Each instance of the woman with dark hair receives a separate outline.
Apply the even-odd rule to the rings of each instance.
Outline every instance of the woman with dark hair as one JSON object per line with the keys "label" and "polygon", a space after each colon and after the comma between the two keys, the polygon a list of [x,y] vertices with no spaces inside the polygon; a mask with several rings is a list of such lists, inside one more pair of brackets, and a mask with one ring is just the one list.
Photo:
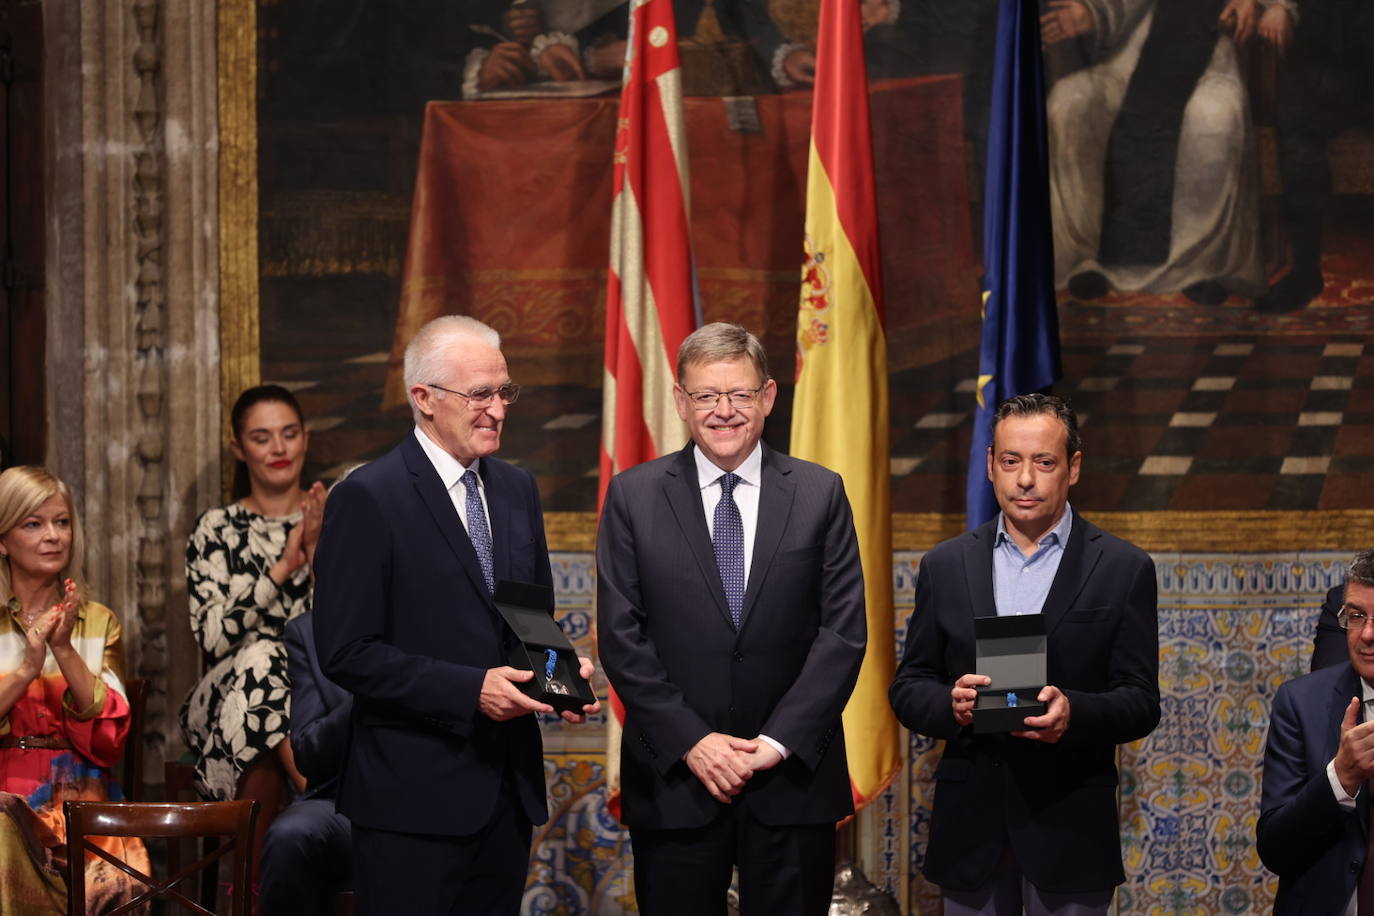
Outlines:
{"label": "woman with dark hair", "polygon": [[[81,526],[67,485],[42,467],[23,466],[0,473],[0,596],[6,603],[0,614],[0,912],[58,916],[67,912],[65,825],[62,808],[65,800],[119,800],[119,789],[109,772],[121,756],[129,727],[130,708],[124,695],[121,627],[112,610],[85,598],[79,582],[83,551]],[[104,912],[133,897],[133,881],[106,861],[88,855],[86,912]],[[141,841],[107,837],[96,841],[114,856],[146,872],[149,858]]]}
{"label": "woman with dark hair", "polygon": [[286,799],[288,779],[298,791],[306,785],[294,762],[289,737],[289,684],[283,636],[286,623],[308,609],[311,595],[310,564],[321,523],[325,491],[320,483],[302,491],[300,483],[308,437],[299,403],[281,386],[263,385],[243,391],[232,409],[230,447],[237,461],[233,504],[206,511],[199,519],[186,548],[191,627],[204,653],[205,672],[181,708],[182,733],[195,758],[197,781],[204,794],[214,799],[249,798],[260,801],[256,847]]}

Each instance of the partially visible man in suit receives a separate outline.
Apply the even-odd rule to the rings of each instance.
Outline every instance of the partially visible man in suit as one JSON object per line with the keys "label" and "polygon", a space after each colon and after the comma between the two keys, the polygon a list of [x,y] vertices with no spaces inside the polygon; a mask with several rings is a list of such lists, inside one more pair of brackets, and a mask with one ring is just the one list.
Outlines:
{"label": "partially visible man in suit", "polygon": [[1346,634],[1348,663],[1325,667],[1281,685],[1274,699],[1264,757],[1260,816],[1257,826],[1257,846],[1262,862],[1281,878],[1273,912],[1278,916],[1305,913],[1367,915],[1374,912],[1374,866],[1370,866],[1370,782],[1374,774],[1374,607],[1374,549],[1357,554],[1351,566],[1338,619]]}
{"label": "partially visible man in suit", "polygon": [[1309,671],[1314,671],[1328,666],[1345,664],[1349,656],[1346,631],[1339,621],[1339,616],[1344,602],[1345,592],[1345,583],[1330,589],[1325,598],[1318,617],[1314,633],[1313,652]]}
{"label": "partially visible man in suit", "polygon": [[[495,331],[468,316],[444,316],[422,327],[406,350],[404,376],[417,427],[395,450],[363,467],[336,486],[328,499],[317,556],[314,630],[324,675],[354,695],[348,755],[339,789],[339,810],[352,821],[355,898],[359,914],[517,913],[524,887],[533,825],[547,820],[541,738],[532,713],[552,713],[552,707],[529,698],[515,686],[534,675],[505,665],[509,632],[492,602],[494,583],[502,579],[552,585],[538,489],[531,473],[495,458],[508,406],[518,397]],[[592,675],[590,661],[581,660],[583,677]]]}
{"label": "partially visible man in suit", "polygon": [[610,481],[597,542],[599,648],[603,665],[626,710],[621,760],[623,818],[631,830],[637,899],[645,915],[724,916],[732,866],[738,865],[742,914],[825,914],[832,891],[835,822],[853,812],[841,717],[864,655],[866,632],[863,578],[851,513],[840,476],[819,466],[777,453],[759,442],[777,393],[759,340],[740,326],[715,322],[692,333],[680,347],[673,398],[693,441],[680,451],[629,469]]}
{"label": "partially visible man in suit", "polygon": [[[1106,914],[1116,885],[1123,881],[1116,795],[1115,746],[1147,736],[1159,721],[1157,591],[1154,563],[1142,550],[1101,530],[1071,510],[1067,494],[1080,475],[1082,455],[1075,414],[1061,398],[1036,394],[1009,398],[996,412],[986,468],[1001,510],[997,518],[935,548],[921,561],[904,654],[889,695],[899,720],[912,731],[948,741],[938,768],[924,875],[943,889],[946,916],[973,914]],[[973,733],[973,708],[979,687],[998,686],[975,672],[975,617],[1035,614],[1045,614],[1048,684],[1037,692],[1046,714],[1024,718],[1024,729],[1006,735]]]}
{"label": "partially visible man in suit", "polygon": [[307,779],[307,789],[274,820],[264,839],[259,904],[261,916],[315,916],[326,912],[324,905],[331,890],[347,880],[351,873],[351,832],[348,820],[336,810],[337,783],[344,762],[352,705],[349,694],[325,678],[318,665],[310,611],[288,622],[284,633],[291,687],[291,739],[297,767]]}

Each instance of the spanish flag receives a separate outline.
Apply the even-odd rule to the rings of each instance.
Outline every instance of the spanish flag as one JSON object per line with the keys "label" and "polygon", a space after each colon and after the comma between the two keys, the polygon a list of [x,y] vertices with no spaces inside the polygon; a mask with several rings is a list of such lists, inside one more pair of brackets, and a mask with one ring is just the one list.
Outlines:
{"label": "spanish flag", "polygon": [[[612,220],[606,312],[599,506],[615,473],[681,448],[687,442],[687,429],[676,412],[672,391],[677,349],[699,323],[689,231],[689,176],[680,80],[680,63],[672,0],[632,0],[614,157]],[[621,724],[626,711],[612,690],[607,749],[607,806],[618,816]]]}
{"label": "spanish flag", "polygon": [[843,715],[849,770],[856,807],[862,807],[884,790],[901,766],[898,727],[886,697],[895,667],[893,603],[888,380],[868,93],[859,6],[854,0],[821,0],[807,192],[805,250],[797,338],[797,372],[790,453],[841,473],[853,511],[863,566],[867,602],[868,646],[858,682]]}

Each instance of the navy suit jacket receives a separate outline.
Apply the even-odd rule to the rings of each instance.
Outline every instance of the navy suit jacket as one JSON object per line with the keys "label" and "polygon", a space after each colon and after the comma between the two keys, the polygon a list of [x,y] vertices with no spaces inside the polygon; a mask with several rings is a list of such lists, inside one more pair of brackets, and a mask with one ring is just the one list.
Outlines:
{"label": "navy suit jacket", "polygon": [[775,768],[755,774],[732,804],[745,807],[763,823],[776,826],[835,822],[853,812],[841,714],[856,681],[867,641],[863,578],[851,510],[838,474],[764,447],[757,528],[739,631],[732,626],[703,508],[692,445],[681,451],[627,470],[613,479],[606,494],[597,543],[599,657],[627,712],[621,746],[622,819],[633,828],[692,828],[711,822],[722,810],[681,758],[710,731],[751,739],[762,732],[793,752]]}
{"label": "navy suit jacket", "polygon": [[1329,590],[1326,596],[1319,615],[1314,636],[1313,653],[1310,670],[1314,671],[1329,666],[1349,662],[1349,654],[1346,630],[1339,625],[1338,616],[1344,601],[1345,586],[1343,582]]}
{"label": "navy suit jacket", "polygon": [[1360,792],[1355,810],[1345,809],[1335,799],[1325,770],[1338,748],[1341,721],[1352,697],[1361,697],[1360,681],[1352,665],[1326,667],[1281,685],[1273,702],[1263,764],[1261,811],[1257,827],[1258,852],[1265,866],[1280,876],[1279,888],[1273,912],[1278,916],[1293,914],[1341,914],[1355,888],[1366,855],[1370,792]]}
{"label": "navy suit jacket", "polygon": [[288,657],[288,671],[291,684],[291,744],[296,766],[307,779],[306,798],[334,798],[347,747],[353,698],[347,692],[326,678],[320,668],[312,628],[312,612],[306,612],[286,624],[284,641]]}
{"label": "navy suit jacket", "polygon": [[[498,723],[479,713],[478,698],[486,670],[506,664],[506,629],[485,586],[477,555],[437,472],[412,434],[391,452],[359,469],[335,487],[327,502],[316,558],[314,628],[323,674],[354,695],[352,733],[337,806],[355,825],[403,833],[466,835],[481,829],[492,818],[508,770],[524,811],[535,825],[547,820],[540,732],[532,715]],[[495,578],[552,585],[537,483],[529,473],[492,457],[479,461],[493,542]]]}
{"label": "navy suit jacket", "polygon": [[1147,736],[1159,722],[1157,592],[1154,564],[1142,550],[1105,532],[1076,513],[1060,564],[1042,609],[1047,623],[1047,682],[1061,689],[1070,701],[1070,727],[1054,745],[1007,735],[975,735],[971,726],[959,727],[953,716],[950,691],[958,676],[976,672],[974,617],[997,615],[992,582],[995,520],[932,549],[920,564],[904,654],[889,694],[898,719],[914,732],[948,741],[937,770],[929,843],[923,873],[935,883],[954,890],[974,890],[990,880],[1008,842],[1030,883],[1047,892],[1074,893],[1108,890],[1123,881],[1116,790],[1115,746]]}

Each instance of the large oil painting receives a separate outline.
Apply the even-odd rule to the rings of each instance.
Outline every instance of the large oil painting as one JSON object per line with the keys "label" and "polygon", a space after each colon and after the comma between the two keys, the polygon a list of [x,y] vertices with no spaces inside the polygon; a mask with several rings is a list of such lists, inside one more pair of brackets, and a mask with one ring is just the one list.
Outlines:
{"label": "large oil painting", "polygon": [[[1065,372],[1057,387],[1085,417],[1086,470],[1074,504],[1096,514],[1365,510],[1374,473],[1374,139],[1374,105],[1368,92],[1374,29],[1368,4],[1262,0],[1049,0],[1041,4],[1055,260]],[[617,0],[473,0],[260,2],[257,11],[261,374],[296,389],[312,420],[311,474],[323,477],[386,450],[408,426],[398,359],[413,329],[438,313],[474,313],[501,331],[515,378],[527,387],[509,421],[502,452],[536,473],[551,513],[594,511],[612,147],[627,8]],[[997,8],[996,0],[857,0],[866,29],[891,367],[893,511],[903,515],[961,515],[977,359],[984,154]],[[684,66],[695,253],[704,317],[742,321],[763,335],[784,393],[767,433],[774,446],[787,447],[816,0],[694,0],[675,4]]]}

